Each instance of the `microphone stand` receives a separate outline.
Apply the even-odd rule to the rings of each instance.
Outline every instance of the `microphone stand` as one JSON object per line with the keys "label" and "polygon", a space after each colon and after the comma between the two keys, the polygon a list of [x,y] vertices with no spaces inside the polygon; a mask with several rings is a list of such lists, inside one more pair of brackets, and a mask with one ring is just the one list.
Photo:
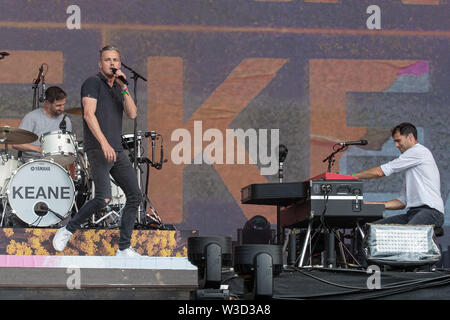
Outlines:
{"label": "microphone stand", "polygon": [[39,84],[41,79],[40,75],[34,82],[33,85],[32,90],[33,88],[33,99],[32,110],[34,110],[38,108],[39,106]]}
{"label": "microphone stand", "polygon": [[[139,187],[142,193],[141,178],[140,180],[141,174],[141,170],[139,166],[138,168],[138,163],[140,159],[138,159],[138,152],[140,154],[140,150],[138,150],[137,127],[137,115],[134,121],[133,135],[134,139],[133,158],[133,164],[136,171],[138,183]],[[137,82],[139,78],[146,82],[147,82],[147,79],[128,66],[122,62],[121,65],[127,69],[132,73],[133,85],[134,98],[134,102],[137,108]],[[156,221],[162,225],[162,223],[154,207],[148,198],[146,191],[145,194],[142,198],[145,199],[145,204],[144,208],[146,209],[146,204],[148,202],[152,211],[156,216],[158,221]],[[138,224],[141,224],[142,204],[138,208]],[[140,143],[139,146],[140,149]],[[150,170],[150,168],[147,169]]]}
{"label": "microphone stand", "polygon": [[348,146],[344,145],[340,147],[340,148],[336,150],[332,153],[326,158],[322,161],[323,163],[327,161],[328,161],[328,167],[327,172],[331,172],[331,168],[334,164],[335,163],[335,159],[334,158],[336,154],[346,149],[347,147]]}
{"label": "microphone stand", "polygon": [[[283,183],[283,167],[288,151],[288,150],[285,145],[281,144],[280,146],[279,144],[279,158],[278,156],[279,164],[279,169],[278,173],[279,183]],[[277,204],[277,244],[280,245],[282,240],[282,236],[283,230],[281,227],[281,219],[280,221],[281,213],[281,208],[280,204]]]}
{"label": "microphone stand", "polygon": [[[327,259],[326,263],[327,263],[329,267],[335,267],[336,262],[336,258],[334,249],[335,245],[335,237],[334,230],[330,228],[326,224],[325,239],[325,248],[327,248]],[[327,172],[331,172],[331,168],[335,162],[335,155],[340,152],[345,150],[349,147],[346,145],[341,145],[339,149],[334,150],[334,147],[339,144],[335,144],[333,147],[333,152],[329,156],[325,158],[322,162],[328,161],[328,167]],[[320,229],[322,228],[325,222],[326,204],[328,200],[328,190],[325,196],[325,202],[324,206],[325,208],[324,212],[322,212]]]}

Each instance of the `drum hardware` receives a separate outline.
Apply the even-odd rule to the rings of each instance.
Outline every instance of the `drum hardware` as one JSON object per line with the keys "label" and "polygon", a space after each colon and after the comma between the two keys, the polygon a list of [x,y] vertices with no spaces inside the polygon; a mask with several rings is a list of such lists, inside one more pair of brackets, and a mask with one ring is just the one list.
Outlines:
{"label": "drum hardware", "polygon": [[6,212],[7,206],[7,198],[5,197],[1,197],[2,203],[2,215],[0,223],[0,227],[1,227],[5,226],[3,225]]}
{"label": "drum hardware", "polygon": [[[103,222],[104,227],[109,228],[115,228],[119,226],[119,222],[121,217],[121,213],[124,207],[124,206],[121,207],[119,211],[114,210],[111,206],[108,205],[104,210],[102,210],[96,214],[93,215],[91,223],[94,225],[98,225],[102,223]],[[102,216],[97,220],[96,219],[96,215]],[[110,218],[110,223],[105,220],[109,218]]]}
{"label": "drum hardware", "polygon": [[[141,167],[142,163],[147,165],[147,171],[145,188],[145,192],[142,193],[143,204],[139,205],[138,216],[138,225],[143,227],[151,225],[154,228],[156,223],[158,229],[166,229],[156,209],[151,202],[148,196],[148,186],[150,167],[154,167],[158,170],[162,170],[163,163],[167,162],[167,159],[164,159],[163,144],[163,140],[162,136],[154,131],[144,132],[139,131],[136,136],[132,134],[122,135],[122,146],[130,152],[130,158],[131,162],[139,164],[136,167],[136,171],[139,187],[142,191],[142,183],[141,178],[143,171]],[[152,141],[152,160],[141,156],[142,148],[142,139],[150,137]],[[161,137],[160,154],[160,161],[155,163],[155,149],[156,141]],[[147,205],[149,208],[150,212],[147,212]],[[146,214],[143,216],[143,211]]]}
{"label": "drum hardware", "polygon": [[[111,199],[106,207],[98,212],[94,213],[91,218],[91,225],[98,225],[102,222],[105,227],[112,228],[117,227],[120,219],[122,211],[125,206],[126,200],[125,194],[112,177],[110,174]],[[91,183],[91,200],[95,195],[95,185],[93,181]],[[110,222],[105,221],[111,216]],[[96,216],[101,216],[97,221]]]}

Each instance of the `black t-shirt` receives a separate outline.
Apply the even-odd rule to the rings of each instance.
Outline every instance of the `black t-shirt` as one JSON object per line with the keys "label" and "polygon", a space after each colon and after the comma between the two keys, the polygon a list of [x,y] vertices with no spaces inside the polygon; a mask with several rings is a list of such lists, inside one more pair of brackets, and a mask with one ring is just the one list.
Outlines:
{"label": "black t-shirt", "polygon": [[[115,81],[112,87],[108,85],[107,80],[103,74],[100,73],[87,79],[83,84],[81,90],[81,98],[86,97],[97,99],[97,105],[95,115],[96,116],[101,130],[111,146],[116,151],[122,151],[123,149],[121,142],[122,129],[123,105],[124,98],[119,85]],[[84,119],[83,118],[84,148],[85,151],[93,149],[101,149],[100,143],[98,141],[92,133]],[[83,112],[84,114],[84,107],[81,103]]]}

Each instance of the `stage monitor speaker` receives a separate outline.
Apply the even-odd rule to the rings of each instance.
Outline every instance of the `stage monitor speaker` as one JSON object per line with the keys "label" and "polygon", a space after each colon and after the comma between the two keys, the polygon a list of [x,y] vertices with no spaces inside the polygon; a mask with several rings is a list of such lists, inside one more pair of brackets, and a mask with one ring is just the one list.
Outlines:
{"label": "stage monitor speaker", "polygon": [[247,221],[244,226],[242,230],[242,244],[271,244],[272,240],[272,234],[271,225],[265,217],[257,215]]}
{"label": "stage monitor speaker", "polygon": [[222,267],[231,267],[232,263],[232,241],[231,237],[207,236],[196,236],[194,237],[189,237],[187,248],[189,261],[198,268],[198,282],[200,288],[208,288],[215,289],[219,288],[222,280]]}
{"label": "stage monitor speaker", "polygon": [[368,263],[380,265],[386,265],[398,267],[414,267],[437,264],[441,257],[441,253],[434,235],[434,225],[398,225],[376,224],[368,224],[368,231],[364,239],[363,248]]}
{"label": "stage monitor speaker", "polygon": [[282,246],[274,245],[268,245],[254,244],[252,245],[239,245],[234,248],[234,269],[237,274],[243,278],[247,290],[252,293],[252,298],[259,299],[271,298],[273,294],[273,277],[281,273],[283,267],[282,250]]}

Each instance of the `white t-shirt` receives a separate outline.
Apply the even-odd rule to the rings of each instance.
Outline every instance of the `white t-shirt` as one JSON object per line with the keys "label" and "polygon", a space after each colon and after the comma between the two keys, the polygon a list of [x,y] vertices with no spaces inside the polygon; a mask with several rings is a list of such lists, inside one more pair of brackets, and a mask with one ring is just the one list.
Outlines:
{"label": "white t-shirt", "polygon": [[397,199],[406,205],[406,208],[417,207],[425,205],[444,213],[444,206],[440,190],[440,175],[432,153],[425,147],[418,143],[407,150],[397,158],[385,164],[381,165],[382,170],[386,176],[403,171],[405,172],[405,177],[399,197]]}

